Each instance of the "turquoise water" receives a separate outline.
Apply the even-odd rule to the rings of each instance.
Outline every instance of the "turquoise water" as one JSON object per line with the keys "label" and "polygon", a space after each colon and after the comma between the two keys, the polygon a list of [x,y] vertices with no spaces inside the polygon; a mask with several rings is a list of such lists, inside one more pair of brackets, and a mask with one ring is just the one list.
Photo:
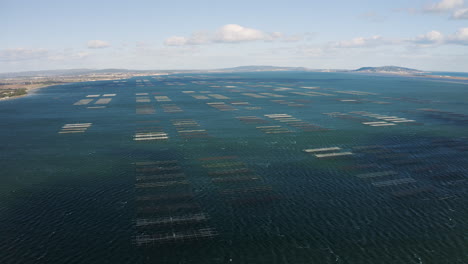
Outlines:
{"label": "turquoise water", "polygon": [[468,85],[407,78],[330,73],[286,72],[265,72],[261,73],[200,74],[141,77],[118,81],[87,82],[46,88],[26,97],[0,102],[1,144],[2,151],[0,185],[0,263],[431,263],[468,263],[467,219]]}

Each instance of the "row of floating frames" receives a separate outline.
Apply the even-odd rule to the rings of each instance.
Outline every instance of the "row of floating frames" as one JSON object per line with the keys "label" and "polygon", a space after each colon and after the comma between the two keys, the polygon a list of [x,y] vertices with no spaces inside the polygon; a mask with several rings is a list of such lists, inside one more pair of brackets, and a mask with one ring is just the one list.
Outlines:
{"label": "row of floating frames", "polygon": [[191,184],[178,161],[176,160],[159,160],[155,161],[134,162],[135,167],[136,181],[135,185],[136,195],[136,214],[135,225],[137,233],[134,239],[134,243],[139,246],[148,246],[157,245],[165,243],[177,243],[181,242],[215,237],[217,233],[215,229],[209,225],[210,216],[202,211],[193,194]]}
{"label": "row of floating frames", "polygon": [[207,214],[203,213],[196,213],[194,214],[190,214],[175,216],[170,216],[155,218],[140,218],[136,220],[136,228],[140,227],[144,228],[145,227],[149,227],[161,225],[177,225],[190,223],[197,222],[204,222],[209,220],[210,218]]}
{"label": "row of floating frames", "polygon": [[272,93],[261,93],[259,94],[264,96],[278,98],[286,97],[285,95],[281,95]]}
{"label": "row of floating frames", "polygon": [[234,111],[239,109],[235,108],[234,107],[223,102],[211,102],[206,104],[217,109],[220,111]]}
{"label": "row of floating frames", "polygon": [[248,110],[258,110],[263,108],[259,106],[251,106],[249,102],[241,101],[233,101],[235,102],[231,102],[230,104],[239,108],[239,107],[243,107],[243,109]]}
{"label": "row of floating frames", "polygon": [[239,107],[239,106],[243,106],[243,109],[248,110],[258,110],[263,108],[260,106],[253,106],[249,104],[251,103],[245,102],[231,102],[232,105]]}
{"label": "row of floating frames", "polygon": [[209,100],[210,98],[208,96],[202,95],[192,95],[193,98],[199,100]]}
{"label": "row of floating frames", "polygon": [[235,118],[237,119],[244,123],[249,124],[263,124],[268,123],[268,121],[259,117],[255,116],[240,116]]}
{"label": "row of floating frames", "polygon": [[341,99],[336,99],[337,101],[345,103],[352,103],[357,104],[366,102],[364,101],[366,100],[358,99],[345,99],[339,98]]}
{"label": "row of floating frames", "polygon": [[212,97],[212,98],[225,100],[226,99],[231,99],[228,97],[223,95],[217,94],[208,94],[208,96]]}
{"label": "row of floating frames", "polygon": [[82,133],[86,132],[88,128],[92,126],[92,123],[75,123],[71,124],[65,124],[58,133],[60,134],[77,133]]}
{"label": "row of floating frames", "polygon": [[136,80],[136,86],[139,87],[152,87],[155,85],[153,84],[148,80],[144,79],[146,80]]}
{"label": "row of floating frames", "polygon": [[420,123],[416,123],[416,121],[414,120],[404,118],[396,116],[391,116],[372,113],[364,111],[354,111],[356,112],[351,112],[349,113],[355,114],[369,118],[371,118],[379,121],[370,121],[362,122],[362,124],[374,127],[385,126],[393,126],[399,124],[422,124]]}
{"label": "row of floating frames", "polygon": [[[467,177],[461,172],[452,172],[453,166],[449,166],[440,164],[443,157],[438,158],[437,154],[431,158],[426,157],[422,159],[414,157],[425,153],[438,153],[440,146],[425,142],[423,144],[411,142],[410,146],[402,145],[390,145],[382,146],[376,145],[355,147],[354,150],[366,156],[370,160],[374,159],[374,162],[379,164],[379,167],[385,167],[389,170],[374,171],[378,168],[370,168],[373,172],[360,173],[355,176],[364,179],[374,179],[371,183],[373,186],[382,188],[386,187],[393,196],[399,198],[417,196],[423,194],[431,193],[436,190],[435,186],[438,184],[450,184],[454,182],[467,181]],[[397,170],[407,176],[398,176],[401,174]],[[418,179],[412,178],[413,175],[418,177]],[[428,181],[432,182],[428,186]]]}
{"label": "row of floating frames", "polygon": [[151,98],[147,96],[137,96],[136,99],[136,103],[149,103],[151,102]]}
{"label": "row of floating frames", "polygon": [[312,124],[296,118],[290,115],[286,114],[266,114],[268,115],[264,115],[269,118],[280,122],[296,128],[301,130],[305,132],[325,131],[330,130],[320,126]]}
{"label": "row of floating frames", "polygon": [[291,133],[294,132],[288,129],[278,125],[272,125],[274,126],[269,125],[271,126],[257,126],[256,129],[258,129],[264,133],[269,134],[280,134],[287,133]]}
{"label": "row of floating frames", "polygon": [[148,93],[136,93],[136,104],[137,102],[136,109],[136,114],[140,115],[153,114],[156,112],[154,105],[146,104],[151,102],[151,98],[149,97]]}
{"label": "row of floating frames", "polygon": [[[146,141],[161,140],[165,140],[169,139],[169,137],[168,133],[164,132],[162,128],[157,126],[143,126],[142,127],[143,123],[140,123],[136,130],[135,135],[134,133],[133,140],[136,141]],[[149,124],[151,123],[146,123]]]}
{"label": "row of floating frames", "polygon": [[380,98],[391,100],[405,102],[416,103],[423,104],[427,104],[436,103],[435,101],[426,99],[411,98],[407,97],[398,97],[400,98],[392,97],[382,97]]}
{"label": "row of floating frames", "polygon": [[74,103],[74,105],[86,105],[92,102],[94,99],[82,99]]}
{"label": "row of floating frames", "polygon": [[308,96],[312,97],[317,96],[321,96],[319,95],[314,93],[306,92],[290,92],[290,93],[304,96]]}
{"label": "row of floating frames", "polygon": [[103,95],[98,94],[96,95],[89,95],[85,97],[88,97],[97,98],[101,97],[101,99],[103,99],[102,97],[104,97],[109,99],[113,99],[108,97],[114,97],[117,95],[115,94],[101,94]]}
{"label": "row of floating frames", "polygon": [[457,125],[468,125],[468,115],[463,114],[454,112],[438,110],[439,109],[433,109],[421,108],[423,109],[418,109],[418,112],[425,114],[424,115],[434,119],[439,120],[446,122],[453,123]]}
{"label": "row of floating frames", "polygon": [[175,119],[170,121],[172,122],[178,132],[179,136],[186,139],[193,138],[208,138],[209,136],[206,130],[201,128],[199,124],[195,120],[191,119]]}
{"label": "row of floating frames", "polygon": [[106,104],[111,103],[109,102],[113,99],[111,98],[101,98],[97,100],[94,104]]}
{"label": "row of floating frames", "polygon": [[184,112],[180,107],[174,104],[162,104],[161,107],[162,107],[164,112],[169,113],[177,113]]}
{"label": "row of floating frames", "polygon": [[310,96],[310,95],[315,96],[335,96],[334,94],[326,93],[311,91],[307,91],[309,92],[305,92],[306,94]]}
{"label": "row of floating frames", "polygon": [[377,104],[391,104],[391,102],[381,101],[366,100],[365,101],[367,102]]}
{"label": "row of floating frames", "polygon": [[224,86],[225,90],[232,93],[241,93],[246,91],[247,89],[235,86]]}
{"label": "row of floating frames", "polygon": [[188,231],[170,232],[150,235],[146,234],[138,235],[135,237],[135,241],[136,245],[140,246],[157,245],[163,243],[173,243],[190,241],[202,239],[212,238],[217,236],[218,232],[213,228],[199,228],[201,229],[186,230]]}
{"label": "row of floating frames", "polygon": [[267,96],[254,93],[242,93],[242,95],[243,95],[255,98],[268,98]]}
{"label": "row of floating frames", "polygon": [[355,116],[347,113],[335,112],[332,112],[328,113],[322,113],[325,115],[335,118],[343,119],[345,120],[349,120],[361,123],[364,122],[371,122],[371,119],[366,118],[362,117]]}
{"label": "row of floating frames", "polygon": [[148,104],[146,105],[137,105],[136,108],[136,114],[154,114],[156,111],[154,106],[152,105],[148,105]]}
{"label": "row of floating frames", "polygon": [[249,205],[272,200],[277,197],[272,192],[272,187],[265,184],[263,178],[247,167],[245,163],[239,160],[239,158],[235,156],[217,156],[215,157],[211,157],[201,158],[202,166],[207,171],[207,175],[211,178],[211,182],[216,186],[220,195],[222,195],[225,201],[233,205]]}
{"label": "row of floating frames", "polygon": [[105,106],[89,106],[86,108],[91,109],[102,109],[107,107]]}
{"label": "row of floating frames", "polygon": [[277,87],[272,89],[274,90],[272,91],[290,91],[295,89],[288,87]]}
{"label": "row of floating frames", "polygon": [[311,153],[317,158],[321,158],[319,159],[326,158],[333,158],[353,155],[353,152],[344,150],[339,147],[328,147],[326,148],[322,148],[304,149],[303,151],[307,153]]}
{"label": "row of floating frames", "polygon": [[290,107],[305,107],[305,104],[299,103],[294,101],[278,100],[271,100],[271,102],[283,105],[286,105]]}
{"label": "row of floating frames", "polygon": [[167,96],[154,96],[155,99],[159,102],[168,102],[173,101]]}
{"label": "row of floating frames", "polygon": [[[85,99],[82,99],[74,103],[74,105],[86,105],[90,103],[96,98],[98,98],[102,96],[99,94],[94,94],[92,95],[87,95]],[[108,97],[113,97],[117,95],[115,94],[103,94],[102,97],[107,97],[105,98],[101,98],[96,100],[95,104],[106,104],[110,102],[113,99]]]}
{"label": "row of floating frames", "polygon": [[358,91],[336,91],[334,92],[343,94],[360,95],[377,95],[377,93],[366,92]]}
{"label": "row of floating frames", "polygon": [[241,101],[235,101],[230,103],[233,105],[240,106],[249,106],[250,104],[249,102]]}
{"label": "row of floating frames", "polygon": [[371,184],[375,187],[388,187],[405,184],[416,183],[416,180],[411,177],[407,177],[401,178],[400,174],[398,172],[391,170],[385,170],[383,171],[378,171],[362,173],[355,175],[359,178],[365,180],[372,180]]}
{"label": "row of floating frames", "polygon": [[321,88],[318,86],[312,86],[314,87],[310,86],[302,86],[298,88],[313,90],[317,90]]}

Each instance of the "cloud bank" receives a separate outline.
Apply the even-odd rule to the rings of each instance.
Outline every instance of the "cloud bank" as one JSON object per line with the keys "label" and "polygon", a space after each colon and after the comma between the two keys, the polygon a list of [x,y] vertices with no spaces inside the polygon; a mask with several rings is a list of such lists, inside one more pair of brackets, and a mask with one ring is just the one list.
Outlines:
{"label": "cloud bank", "polygon": [[459,29],[455,34],[447,36],[447,42],[449,43],[463,45],[468,45],[468,27],[464,28]]}
{"label": "cloud bank", "polygon": [[10,61],[29,60],[43,58],[48,56],[49,52],[48,50],[44,49],[36,49],[18,48],[14,48],[12,49],[6,49],[0,50],[0,61]]}
{"label": "cloud bank", "polygon": [[424,8],[424,11],[429,12],[443,12],[451,10],[457,8],[462,7],[464,4],[464,0],[442,0],[442,1],[430,5]]}
{"label": "cloud bank", "polygon": [[409,41],[413,43],[422,46],[427,46],[447,44],[468,45],[468,27],[466,28],[461,28],[457,30],[454,34],[450,34],[445,37],[441,32],[433,30],[427,33],[419,36]]}
{"label": "cloud bank", "polygon": [[10,49],[4,49],[0,50],[0,61],[6,62],[29,61],[34,61],[32,60],[41,61],[57,61],[78,60],[86,58],[92,54],[82,51],[75,51],[71,49],[59,50],[38,49],[18,48],[12,48]]}
{"label": "cloud bank", "polygon": [[100,40],[91,40],[87,42],[87,47],[91,49],[96,49],[107,48],[111,46],[108,42]]}
{"label": "cloud bank", "polygon": [[419,44],[425,45],[426,44],[442,44],[444,41],[444,37],[442,33],[438,31],[433,30],[425,34],[417,36],[412,42]]}
{"label": "cloud bank", "polygon": [[468,8],[462,8],[464,9],[460,9],[453,12],[455,13],[453,13],[451,18],[454,19],[468,19]]}
{"label": "cloud bank", "polygon": [[171,46],[198,45],[216,43],[240,43],[258,41],[264,41],[268,42],[277,40],[290,41],[298,41],[302,38],[298,36],[286,36],[279,32],[273,32],[271,33],[251,28],[244,27],[236,24],[228,24],[223,26],[214,32],[207,32],[205,31],[193,33],[190,37],[176,36],[171,36],[164,41],[164,45]]}
{"label": "cloud bank", "polygon": [[354,38],[350,40],[346,40],[332,43],[329,46],[333,48],[353,48],[370,47],[374,47],[389,44],[390,42],[391,41],[384,39],[382,36],[378,35],[374,35],[376,36],[368,37],[360,37]]}

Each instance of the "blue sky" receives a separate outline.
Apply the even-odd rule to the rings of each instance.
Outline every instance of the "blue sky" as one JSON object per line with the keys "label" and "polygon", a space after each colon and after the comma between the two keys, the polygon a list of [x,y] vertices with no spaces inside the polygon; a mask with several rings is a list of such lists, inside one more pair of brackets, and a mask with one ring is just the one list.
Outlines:
{"label": "blue sky", "polygon": [[0,20],[3,24],[2,37],[0,44],[0,72],[74,68],[178,69],[204,69],[252,65],[298,66],[320,69],[334,68],[349,69],[365,66],[397,65],[425,70],[460,71],[468,72],[468,0],[414,0],[410,1],[350,0],[306,1],[301,0],[237,1],[186,1],[179,0],[167,1],[153,0],[119,1],[97,0],[63,1],[1,0],[0,5]]}

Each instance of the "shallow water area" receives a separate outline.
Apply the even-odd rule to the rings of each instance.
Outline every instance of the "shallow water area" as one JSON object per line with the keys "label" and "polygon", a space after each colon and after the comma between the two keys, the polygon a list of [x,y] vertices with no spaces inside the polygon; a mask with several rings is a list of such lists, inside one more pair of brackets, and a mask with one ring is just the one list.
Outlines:
{"label": "shallow water area", "polygon": [[0,263],[393,263],[468,263],[466,232],[468,219],[467,201],[468,179],[468,85],[405,77],[368,76],[340,73],[283,72],[257,72],[224,74],[186,74],[140,77],[117,81],[86,82],[44,88],[27,97],[0,102],[1,139],[0,214]]}

